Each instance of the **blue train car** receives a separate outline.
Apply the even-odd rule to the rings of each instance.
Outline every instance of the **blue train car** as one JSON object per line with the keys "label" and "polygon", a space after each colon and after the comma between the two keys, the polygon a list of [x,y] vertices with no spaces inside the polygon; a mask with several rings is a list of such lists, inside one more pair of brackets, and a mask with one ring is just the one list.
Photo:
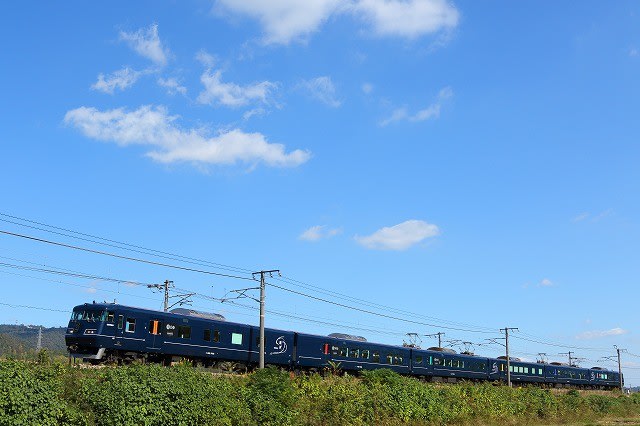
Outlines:
{"label": "blue train car", "polygon": [[[213,364],[219,361],[233,361],[246,365],[257,363],[259,355],[259,335],[257,327],[224,321],[220,316],[208,315],[188,310],[179,310],[175,312],[162,312],[114,304],[83,304],[75,307],[65,337],[66,343],[72,356],[93,360],[132,360],[140,358],[155,361],[169,362],[175,358],[186,357],[202,360],[206,364]],[[265,362],[280,365],[292,365],[294,350],[294,332],[265,329]]]}
{"label": "blue train car", "polygon": [[337,334],[326,336],[321,336],[297,333],[297,343],[296,366],[303,369],[319,370],[329,365],[329,361],[340,364],[341,369],[347,371],[359,371],[383,368],[388,368],[400,374],[409,374],[410,368],[411,350],[404,347],[372,343],[356,336],[352,336]]}
{"label": "blue train car", "polygon": [[[606,389],[616,388],[620,386],[620,373],[612,371],[599,367],[592,367],[589,371],[589,381],[591,386],[595,388],[599,388]],[[624,379],[623,384],[624,386]]]}
{"label": "blue train car", "polygon": [[435,381],[442,381],[455,382],[461,380],[486,380],[488,372],[488,359],[467,354],[457,354],[452,351],[443,351],[436,348],[431,348],[426,350],[418,349],[413,349],[412,354],[412,374],[431,378]]}
{"label": "blue train car", "polygon": [[[511,381],[513,384],[522,383],[544,383],[546,379],[545,374],[545,364],[537,363],[524,362],[517,358],[510,358],[509,366]],[[489,380],[507,382],[507,364],[506,357],[498,357],[500,358],[490,360]]]}
{"label": "blue train car", "polygon": [[586,387],[590,386],[589,370],[587,369],[571,366],[567,364],[553,362],[545,365],[545,382],[556,386],[557,387]]}

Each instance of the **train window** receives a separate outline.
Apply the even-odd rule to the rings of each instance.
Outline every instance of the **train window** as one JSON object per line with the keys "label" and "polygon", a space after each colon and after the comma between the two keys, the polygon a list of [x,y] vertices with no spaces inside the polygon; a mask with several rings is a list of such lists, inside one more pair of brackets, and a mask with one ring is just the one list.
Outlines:
{"label": "train window", "polygon": [[161,334],[162,326],[160,321],[156,320],[151,320],[149,323],[149,333],[155,335]]}
{"label": "train window", "polygon": [[423,358],[422,356],[416,356],[415,361],[416,366],[418,364],[422,364]]}
{"label": "train window", "polygon": [[543,374],[543,370],[542,369],[538,369],[538,374],[541,375]]}
{"label": "train window", "polygon": [[450,359],[444,359],[445,363],[444,365],[448,367],[452,367],[452,360]]}
{"label": "train window", "polygon": [[386,363],[388,364],[392,364],[393,362],[393,356],[390,354],[386,356]]}
{"label": "train window", "polygon": [[433,365],[433,358],[431,355],[429,358],[429,365]]}
{"label": "train window", "polygon": [[128,332],[132,333],[135,332],[135,321],[137,321],[133,318],[127,318],[126,323],[126,327],[125,331]]}
{"label": "train window", "polygon": [[379,352],[375,351],[372,354],[372,361],[376,363],[379,363],[380,361],[380,356]]}
{"label": "train window", "polygon": [[528,367],[524,367],[524,372],[525,374],[529,374],[529,369]]}
{"label": "train window", "polygon": [[394,356],[393,357],[393,364],[396,365],[402,365],[403,361],[403,357],[401,356],[396,355]]}
{"label": "train window", "polygon": [[363,349],[360,354],[362,359],[369,359],[369,355],[370,353],[368,349]]}
{"label": "train window", "polygon": [[358,358],[359,356],[359,349],[350,349],[349,352],[349,357],[352,358]]}
{"label": "train window", "polygon": [[214,330],[213,337],[213,342],[219,342],[220,340],[220,334],[219,330]]}
{"label": "train window", "polygon": [[123,315],[119,315],[118,318],[118,323],[117,327],[118,329],[122,329],[123,327],[124,319]]}
{"label": "train window", "polygon": [[211,341],[211,330],[209,329],[205,329],[204,332],[203,336],[203,340],[209,342]]}
{"label": "train window", "polygon": [[231,343],[235,345],[242,345],[242,334],[238,333],[232,333]]}
{"label": "train window", "polygon": [[110,311],[107,314],[107,322],[109,323],[113,323],[114,321],[114,316],[115,318],[114,312]]}
{"label": "train window", "polygon": [[433,358],[433,364],[437,366],[444,365],[443,360],[444,359],[438,358]]}
{"label": "train window", "polygon": [[342,348],[339,348],[338,355],[342,357],[347,357],[348,353],[348,348],[344,347],[340,347]]}
{"label": "train window", "polygon": [[331,349],[331,354],[334,355],[338,355],[339,351],[339,348],[336,346],[332,346]]}
{"label": "train window", "polygon": [[178,337],[184,339],[190,339],[191,331],[191,327],[189,326],[178,326]]}

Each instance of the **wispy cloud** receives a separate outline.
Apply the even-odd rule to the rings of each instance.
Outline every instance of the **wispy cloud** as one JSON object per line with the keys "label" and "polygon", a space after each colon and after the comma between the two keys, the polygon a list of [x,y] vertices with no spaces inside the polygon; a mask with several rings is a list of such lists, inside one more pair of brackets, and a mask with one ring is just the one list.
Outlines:
{"label": "wispy cloud", "polygon": [[186,96],[187,91],[186,87],[181,85],[179,81],[176,78],[172,77],[170,78],[158,78],[157,82],[159,86],[165,88],[170,95],[174,95],[178,93]]}
{"label": "wispy cloud", "polygon": [[610,216],[614,213],[613,209],[609,208],[599,213],[593,214],[589,212],[584,212],[572,218],[571,221],[575,223],[583,222],[587,221],[594,222],[598,222]]}
{"label": "wispy cloud", "polygon": [[606,337],[627,334],[629,331],[621,328],[612,328],[614,329],[600,331],[600,330],[589,331],[581,333],[576,336],[576,339],[581,340],[589,340],[598,339]]}
{"label": "wispy cloud", "polygon": [[326,76],[321,76],[319,77],[302,81],[297,87],[307,93],[313,98],[331,107],[338,108],[341,104],[336,95],[336,89],[330,77]]}
{"label": "wispy cloud", "polygon": [[135,51],[140,55],[150,60],[157,65],[164,66],[168,61],[169,53],[169,49],[163,46],[158,34],[158,27],[156,23],[146,28],[142,28],[135,32],[130,32],[120,31],[120,40],[125,42]]}
{"label": "wispy cloud", "polygon": [[374,88],[372,84],[370,83],[363,83],[361,87],[363,93],[366,94],[370,94],[372,93]]}
{"label": "wispy cloud", "polygon": [[545,278],[540,281],[539,286],[544,287],[549,287],[554,286],[554,283],[550,280],[551,279]]}
{"label": "wispy cloud", "polygon": [[631,57],[637,57],[639,54],[639,52],[637,48],[633,47],[629,49],[629,51],[628,55]]}
{"label": "wispy cloud", "polygon": [[161,163],[187,162],[197,165],[228,165],[240,162],[252,165],[261,163],[274,167],[295,167],[308,161],[311,155],[308,151],[297,150],[287,153],[283,144],[269,143],[261,133],[246,133],[239,129],[222,131],[212,136],[201,128],[183,129],[177,125],[178,116],[170,116],[164,107],[143,106],[133,111],[128,111],[122,108],[102,111],[89,107],[81,107],[67,112],[64,119],[65,123],[76,128],[89,138],[115,143],[120,146],[140,145],[149,146],[153,149],[145,154],[150,158]]}
{"label": "wispy cloud", "polygon": [[240,107],[252,103],[257,103],[268,104],[272,92],[277,88],[277,84],[268,81],[264,81],[243,86],[233,83],[226,83],[221,80],[222,73],[220,70],[214,71],[207,69],[201,76],[201,81],[204,86],[204,90],[198,95],[197,101],[203,104],[219,104],[230,107]]}
{"label": "wispy cloud", "polygon": [[440,234],[440,230],[436,225],[420,220],[409,220],[402,223],[389,227],[382,228],[368,236],[354,236],[355,240],[364,247],[369,249],[384,250],[405,250],[425,240],[425,239],[434,237]]}
{"label": "wispy cloud", "polygon": [[126,67],[105,76],[102,72],[98,76],[98,80],[90,88],[104,93],[113,94],[116,89],[123,90],[133,85],[143,73],[143,72],[133,70],[127,67]]}
{"label": "wispy cloud", "polygon": [[208,68],[212,68],[215,64],[217,60],[215,56],[207,52],[206,50],[202,49],[196,53],[196,60],[202,64],[204,66]]}
{"label": "wispy cloud", "polygon": [[379,125],[383,127],[395,122],[403,121],[418,122],[439,118],[442,106],[445,102],[453,97],[453,90],[449,87],[445,87],[440,90],[434,102],[425,108],[418,111],[412,114],[411,115],[406,107],[396,108],[389,117],[380,121]]}
{"label": "wispy cloud", "polygon": [[304,231],[298,238],[301,240],[313,242],[323,239],[327,239],[333,237],[342,233],[342,228],[330,228],[325,225],[316,225],[318,226],[313,226]]}
{"label": "wispy cloud", "polygon": [[371,33],[380,36],[393,36],[413,39],[428,34],[452,30],[458,25],[459,11],[446,0],[307,0],[303,2],[298,0],[280,0],[276,2],[266,2],[258,0],[220,0],[216,3],[218,11],[226,11],[259,20],[264,33],[262,41],[266,44],[288,44],[293,41],[306,41],[311,34],[319,30],[323,23],[333,16],[348,15],[358,20],[363,20],[372,27]]}

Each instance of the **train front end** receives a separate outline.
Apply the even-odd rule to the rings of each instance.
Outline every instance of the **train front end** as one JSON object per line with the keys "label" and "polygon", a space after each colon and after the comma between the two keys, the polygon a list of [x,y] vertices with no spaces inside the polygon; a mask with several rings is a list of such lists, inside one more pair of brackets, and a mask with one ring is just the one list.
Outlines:
{"label": "train front end", "polygon": [[109,311],[109,305],[105,304],[94,304],[85,304],[74,307],[65,335],[65,342],[70,355],[75,358],[79,358],[98,361],[102,360],[108,347],[112,344],[114,332],[108,326],[109,323],[113,323],[113,311]]}

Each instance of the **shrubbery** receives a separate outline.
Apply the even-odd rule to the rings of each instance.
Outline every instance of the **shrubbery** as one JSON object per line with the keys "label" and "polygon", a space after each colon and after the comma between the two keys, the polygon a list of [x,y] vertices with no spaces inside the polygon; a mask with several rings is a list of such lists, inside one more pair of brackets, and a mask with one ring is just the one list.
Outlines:
{"label": "shrubbery", "polygon": [[168,368],[151,365],[134,365],[116,368],[80,368],[51,363],[43,356],[41,362],[0,361],[0,425],[56,425],[60,424],[87,425],[307,425],[477,424],[517,424],[550,421],[586,420],[607,415],[637,415],[640,411],[640,396],[625,397],[619,394],[582,396],[577,390],[559,394],[533,387],[511,389],[490,384],[434,385],[398,375],[388,370],[365,371],[361,377],[308,375],[292,378],[289,373],[271,367],[246,376],[216,375],[184,365]]}

